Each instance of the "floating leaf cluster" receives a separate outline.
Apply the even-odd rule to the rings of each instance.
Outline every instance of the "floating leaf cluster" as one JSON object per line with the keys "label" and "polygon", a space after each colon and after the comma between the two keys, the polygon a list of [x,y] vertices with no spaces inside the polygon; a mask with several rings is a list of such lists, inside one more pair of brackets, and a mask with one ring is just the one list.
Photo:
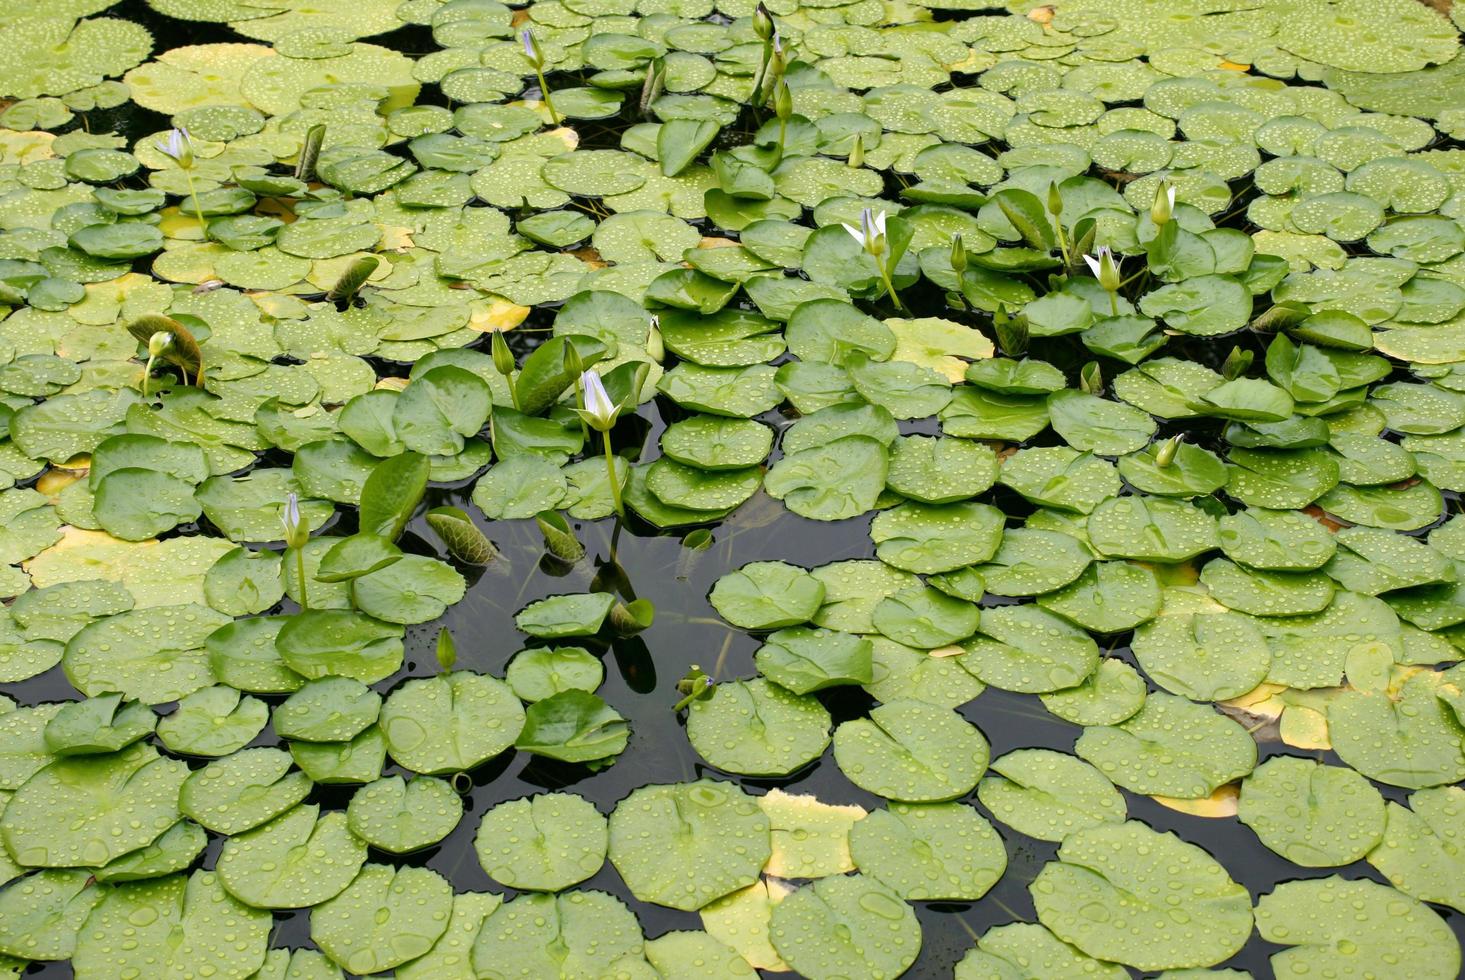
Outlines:
{"label": "floating leaf cluster", "polygon": [[[807,977],[1005,977],[1240,974],[1238,953],[1258,935],[1277,975],[1456,977],[1461,947],[1438,906],[1465,914],[1465,631],[1465,519],[1447,513],[1465,484],[1465,5],[1447,16],[1416,0],[779,0],[404,0],[301,4],[286,0],[0,0],[0,735],[0,977],[67,960],[77,977],[737,977],[787,969]],[[703,650],[657,648],[654,584],[633,590],[616,552],[663,533],[718,567]],[[590,781],[636,743],[661,765],[612,806],[563,789],[472,810],[472,788],[508,752]],[[1130,816],[1153,802],[1194,819],[1234,820],[1290,867],[1325,871],[1250,893],[1226,858]],[[678,688],[653,692],[661,715],[685,712],[684,745],[647,744],[606,686],[606,663],[641,636]],[[922,960],[926,904],[979,903],[1018,863],[1033,922],[1011,912],[946,961]],[[849,557],[816,567],[789,552],[727,558],[739,527],[842,521]],[[523,651],[466,628],[437,630],[436,667],[410,662],[409,648],[472,593],[512,595]],[[521,528],[580,590],[530,596],[494,540]],[[988,688],[1022,699],[1071,745],[1003,750]],[[461,891],[416,858],[476,821],[473,850],[494,891]],[[701,927],[658,935],[606,882],[639,904],[697,914]],[[305,909],[311,949],[272,939],[275,914]],[[714,653],[740,633],[752,646],[745,670]],[[839,795],[789,791],[815,768]]]}

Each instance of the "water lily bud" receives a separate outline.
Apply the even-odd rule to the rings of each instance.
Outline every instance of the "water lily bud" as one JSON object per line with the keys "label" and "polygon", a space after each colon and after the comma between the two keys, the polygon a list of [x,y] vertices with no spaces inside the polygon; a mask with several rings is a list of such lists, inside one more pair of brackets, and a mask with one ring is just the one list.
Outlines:
{"label": "water lily bud", "polygon": [[521,31],[520,36],[524,55],[532,67],[537,70],[542,68],[544,64],[543,53],[531,30],[526,28]]}
{"label": "water lily bud", "polygon": [[659,364],[665,359],[665,348],[663,336],[660,327],[658,315],[653,314],[650,318],[648,337],[646,344],[646,351],[651,358]]}
{"label": "water lily bud", "polygon": [[963,238],[959,234],[953,237],[950,254],[950,265],[957,274],[959,279],[968,267],[967,255],[965,251]]}
{"label": "water lily bud", "polygon": [[174,342],[174,335],[167,331],[158,331],[151,335],[148,342],[148,350],[150,358],[156,358],[160,356],[172,347]]}
{"label": "water lily bud", "polygon": [[1103,384],[1102,370],[1100,364],[1096,361],[1090,361],[1083,366],[1080,371],[1080,389],[1090,394],[1098,394],[1102,392]]}
{"label": "water lily bud", "polygon": [[1062,214],[1063,208],[1062,197],[1056,182],[1050,182],[1047,200],[1047,208],[1048,212],[1056,217]]}
{"label": "water lily bud", "polygon": [[781,77],[774,88],[774,107],[775,115],[781,120],[786,120],[793,114],[793,102],[791,93],[788,86]]}
{"label": "water lily bud", "polygon": [[1176,198],[1176,188],[1167,181],[1161,181],[1156,191],[1156,195],[1151,210],[1151,217],[1154,225],[1162,227],[1172,219]]}
{"label": "water lily bud", "polygon": [[863,140],[857,136],[854,141],[848,157],[847,163],[850,168],[858,168],[863,167],[864,161],[864,153]]}
{"label": "water lily bud", "polygon": [[309,528],[302,522],[299,507],[298,497],[296,493],[290,491],[282,509],[281,520],[283,528],[283,539],[289,548],[298,549],[303,547],[309,541]]}
{"label": "water lily bud", "polygon": [[619,407],[612,402],[599,375],[592,370],[587,370],[581,376],[585,407],[582,416],[588,424],[601,432],[608,432],[614,425],[619,413]]}
{"label": "water lily bud", "polygon": [[1156,466],[1163,468],[1172,465],[1174,459],[1184,435],[1178,434],[1161,443],[1155,455]]}
{"label": "water lily bud", "polygon": [[1234,347],[1228,355],[1222,366],[1222,375],[1227,380],[1233,380],[1241,376],[1251,365],[1254,359],[1254,352]]}
{"label": "water lily bud", "polygon": [[582,358],[578,350],[573,343],[567,341],[564,345],[562,356],[562,363],[567,374],[576,375],[583,375],[585,371]]}
{"label": "water lily bud", "polygon": [[494,330],[491,341],[491,352],[495,368],[498,372],[506,378],[510,378],[516,367],[514,357],[502,332]]}
{"label": "water lily bud", "polygon": [[761,40],[766,42],[772,39],[775,28],[773,18],[764,4],[760,2],[755,7],[752,24],[755,35]]}

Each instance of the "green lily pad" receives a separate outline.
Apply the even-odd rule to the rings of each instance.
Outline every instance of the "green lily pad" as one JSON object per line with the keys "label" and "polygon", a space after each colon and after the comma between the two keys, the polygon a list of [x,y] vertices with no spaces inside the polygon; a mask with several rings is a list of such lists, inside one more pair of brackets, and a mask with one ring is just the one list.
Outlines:
{"label": "green lily pad", "polygon": [[1385,821],[1384,800],[1366,779],[1351,770],[1294,757],[1280,756],[1271,758],[1242,781],[1238,815],[1269,849],[1304,867],[1329,867],[1349,864],[1367,854],[1383,836]]}
{"label": "green lily pad", "polygon": [[891,978],[901,975],[913,963],[921,948],[921,930],[913,911],[889,888],[868,876],[829,876],[801,888],[775,906],[767,930],[774,949],[793,969],[806,976],[817,978],[856,976]]}
{"label": "green lily pad", "polygon": [[199,870],[187,878],[180,875],[116,886],[93,910],[78,938],[73,964],[79,976],[93,976],[187,972],[196,970],[221,975],[247,976],[264,964],[272,922],[268,913],[239,902],[222,887],[219,874]]}
{"label": "green lily pad", "polygon": [[646,786],[636,790],[618,804],[609,821],[609,859],[638,899],[692,912],[759,879],[759,872],[770,855],[769,822],[752,798],[732,783],[703,779],[691,783]]}
{"label": "green lily pad", "polygon": [[855,784],[889,799],[905,802],[943,802],[963,795],[976,786],[989,760],[989,746],[979,731],[955,713],[915,700],[897,700],[872,709],[869,717],[840,723],[834,735],[835,758],[841,770]]}
{"label": "green lily pad", "polygon": [[887,809],[876,810],[855,824],[850,833],[850,850],[861,873],[888,886],[905,900],[976,900],[986,893],[1002,875],[1007,865],[1007,855],[997,831],[971,807],[960,803],[893,804]]}
{"label": "green lily pad", "polygon": [[1250,735],[1241,726],[1209,709],[1171,694],[1151,693],[1135,715],[1118,725],[1086,728],[1074,747],[1077,755],[1100,770],[1116,784],[1137,793],[1192,799],[1207,797],[1224,783],[1252,772],[1258,751]]}
{"label": "green lily pad", "polygon": [[487,916],[472,945],[472,962],[478,974],[496,973],[519,977],[600,975],[622,956],[638,956],[643,948],[642,932],[633,913],[618,898],[599,891],[570,891],[556,895],[536,893],[522,895],[502,904]]}
{"label": "green lily pad", "polygon": [[227,839],[219,856],[217,867],[220,880],[231,895],[253,907],[267,909],[301,908],[316,905],[341,893],[356,876],[366,859],[366,845],[349,832],[346,814],[334,810],[321,815],[317,804],[300,804],[263,825]]}
{"label": "green lily pad", "polygon": [[1019,749],[993,760],[988,774],[978,786],[979,800],[999,820],[1026,835],[1040,840],[1061,841],[1076,831],[1104,824],[1123,823],[1127,814],[1123,798],[1108,779],[1088,764],[1067,754],[1045,749]]}
{"label": "green lily pad", "polygon": [[767,678],[755,678],[750,681],[732,681],[715,684],[709,697],[690,702],[686,733],[691,744],[708,763],[724,771],[741,775],[784,776],[819,757],[830,742],[830,714],[815,698],[795,694]]}
{"label": "green lily pad", "polygon": [[[1170,834],[1157,832],[1136,821],[1082,829],[1067,837],[1058,851],[1058,860],[1045,866],[1030,887],[1040,921],[1058,936],[1091,956],[1148,970],[1208,966],[1224,961],[1241,948],[1252,931],[1250,895],[1207,852]],[[1131,856],[1141,849],[1154,860],[1134,861]],[[1180,916],[1188,928],[1175,928]]]}
{"label": "green lily pad", "polygon": [[1460,945],[1445,922],[1431,909],[1384,885],[1369,880],[1347,880],[1335,877],[1281,883],[1275,890],[1259,899],[1256,909],[1256,926],[1263,939],[1289,947],[1271,957],[1272,968],[1281,974],[1320,970],[1359,975],[1397,969],[1412,977],[1454,977],[1461,963]]}
{"label": "green lily pad", "polygon": [[396,868],[368,863],[346,889],[311,910],[311,938],[332,960],[353,974],[370,974],[389,969],[427,953],[447,928],[453,901],[452,887],[439,874],[423,867]]}
{"label": "green lily pad", "polygon": [[234,835],[250,830],[273,819],[303,801],[311,789],[311,780],[302,772],[290,771],[292,762],[289,754],[274,748],[261,747],[242,750],[189,773],[180,790],[179,808],[182,813],[206,828],[221,834]]}
{"label": "green lily pad", "polygon": [[39,770],[18,788],[0,816],[0,837],[16,861],[30,867],[99,867],[128,852],[148,845],[179,819],[178,796],[188,769],[180,762],[162,757],[148,745],[137,743],[115,754],[62,758]]}
{"label": "green lily pad", "polygon": [[474,841],[479,861],[490,877],[501,884],[522,891],[559,891],[578,883],[597,873],[604,863],[608,844],[607,821],[589,801],[569,793],[549,793],[499,804],[485,814]]}
{"label": "green lily pad", "polygon": [[363,786],[354,793],[347,809],[348,827],[354,835],[380,850],[393,854],[411,853],[438,843],[448,836],[461,819],[464,808],[462,800],[447,782],[430,777],[415,777],[409,782],[398,776],[391,776]]}
{"label": "green lily pad", "polygon": [[511,746],[524,724],[524,712],[508,685],[496,678],[463,670],[427,678],[411,679],[389,696],[381,707],[380,726],[393,760],[414,772],[433,774],[469,770]]}

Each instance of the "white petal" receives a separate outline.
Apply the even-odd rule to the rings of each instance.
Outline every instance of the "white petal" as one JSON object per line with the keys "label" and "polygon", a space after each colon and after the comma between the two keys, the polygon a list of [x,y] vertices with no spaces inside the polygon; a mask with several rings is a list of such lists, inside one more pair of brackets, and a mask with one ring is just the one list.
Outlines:
{"label": "white petal", "polygon": [[1100,259],[1087,255],[1082,256],[1095,277],[1100,276]]}
{"label": "white petal", "polygon": [[841,223],[842,227],[863,247],[865,243],[865,236],[861,230],[847,223]]}

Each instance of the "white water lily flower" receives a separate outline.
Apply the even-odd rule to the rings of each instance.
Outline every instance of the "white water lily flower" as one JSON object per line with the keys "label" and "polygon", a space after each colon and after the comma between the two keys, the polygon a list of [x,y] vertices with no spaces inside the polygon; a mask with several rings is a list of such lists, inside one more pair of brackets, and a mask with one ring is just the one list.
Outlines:
{"label": "white water lily flower", "polygon": [[280,516],[284,532],[283,539],[288,547],[295,548],[303,547],[309,537],[309,529],[302,524],[298,498],[296,492],[289,492]]}
{"label": "white water lily flower", "polygon": [[841,223],[846,231],[867,251],[876,254],[883,249],[886,227],[887,214],[883,210],[876,214],[869,208],[863,208],[861,215],[861,227],[857,228],[847,223]]}
{"label": "white water lily flower", "polygon": [[585,407],[583,416],[587,422],[599,431],[605,432],[613,427],[619,413],[619,408],[611,400],[598,373],[592,370],[586,370],[581,377]]}
{"label": "white water lily flower", "polygon": [[531,30],[526,28],[521,31],[520,36],[525,56],[536,69],[542,65],[543,55]]}
{"label": "white water lily flower", "polygon": [[1095,277],[1106,291],[1112,293],[1118,290],[1122,281],[1120,276],[1119,269],[1112,252],[1108,246],[1100,246],[1097,256],[1085,255],[1083,258]]}
{"label": "white water lily flower", "polygon": [[180,128],[174,128],[168,132],[164,140],[155,144],[156,149],[173,160],[181,167],[187,169],[192,167],[194,160],[194,155],[190,137],[186,129]]}

